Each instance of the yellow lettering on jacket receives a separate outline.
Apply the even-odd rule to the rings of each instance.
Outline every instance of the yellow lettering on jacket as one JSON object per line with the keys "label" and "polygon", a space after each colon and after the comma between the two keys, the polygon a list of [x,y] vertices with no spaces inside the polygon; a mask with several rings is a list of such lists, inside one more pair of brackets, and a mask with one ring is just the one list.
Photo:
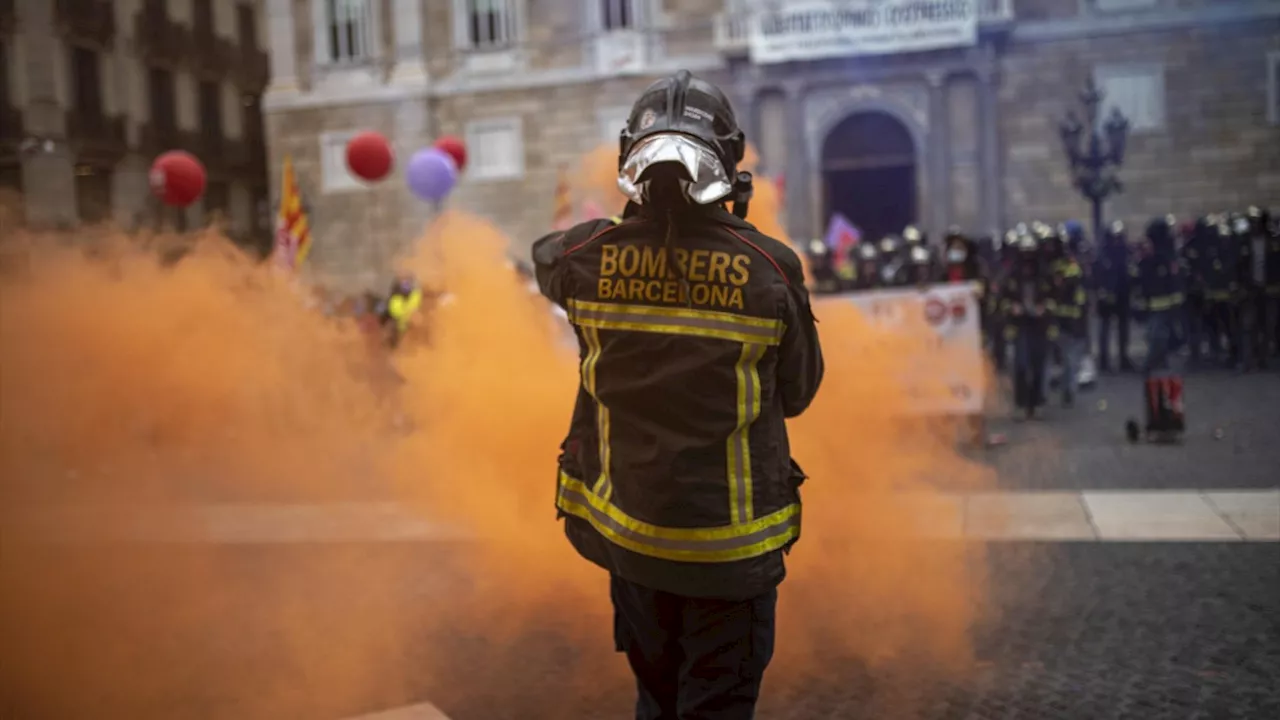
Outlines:
{"label": "yellow lettering on jacket", "polygon": [[[751,258],[747,255],[701,249],[674,248],[674,263],[664,248],[630,245],[604,244],[601,248],[598,287],[598,300],[663,304],[689,304],[739,310],[744,308],[743,287],[749,282]],[[681,272],[688,284],[687,294],[679,280]]]}

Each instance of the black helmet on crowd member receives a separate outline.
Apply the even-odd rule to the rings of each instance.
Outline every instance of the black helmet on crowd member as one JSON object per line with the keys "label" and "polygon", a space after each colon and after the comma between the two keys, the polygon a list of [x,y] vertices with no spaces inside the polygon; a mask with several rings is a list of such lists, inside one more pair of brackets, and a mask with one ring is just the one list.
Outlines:
{"label": "black helmet on crowd member", "polygon": [[1272,226],[1270,212],[1265,208],[1257,206],[1250,206],[1246,214],[1249,219],[1254,233],[1266,234],[1272,230]]}
{"label": "black helmet on crowd member", "polygon": [[1154,218],[1149,222],[1146,230],[1145,237],[1151,244],[1151,248],[1154,253],[1163,257],[1170,256],[1174,253],[1176,220],[1171,214]]}
{"label": "black helmet on crowd member", "polygon": [[633,105],[626,126],[620,133],[618,188],[638,206],[650,201],[651,182],[659,175],[678,182],[686,201],[699,205],[708,205],[723,202],[735,191],[738,164],[745,154],[745,138],[728,99],[719,88],[683,70],[650,85]]}

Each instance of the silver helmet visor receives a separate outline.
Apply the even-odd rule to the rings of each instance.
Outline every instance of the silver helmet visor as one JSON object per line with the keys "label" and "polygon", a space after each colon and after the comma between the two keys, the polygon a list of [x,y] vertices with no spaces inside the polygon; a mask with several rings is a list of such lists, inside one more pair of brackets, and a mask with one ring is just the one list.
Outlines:
{"label": "silver helmet visor", "polygon": [[688,136],[675,133],[660,133],[645,139],[633,148],[624,163],[617,181],[618,187],[627,197],[638,204],[645,204],[647,180],[641,179],[646,170],[660,163],[671,162],[679,163],[687,173],[682,185],[689,200],[700,205],[707,205],[723,199],[732,192],[733,186],[725,168],[716,155],[703,144]]}

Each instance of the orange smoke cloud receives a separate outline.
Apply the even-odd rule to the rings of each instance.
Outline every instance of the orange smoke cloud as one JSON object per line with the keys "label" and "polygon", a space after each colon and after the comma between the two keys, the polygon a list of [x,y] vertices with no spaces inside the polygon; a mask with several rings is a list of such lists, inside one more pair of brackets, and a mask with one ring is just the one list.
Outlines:
{"label": "orange smoke cloud", "polygon": [[[452,298],[427,316],[428,343],[408,344],[393,361],[373,352],[354,329],[306,310],[299,289],[206,236],[182,262],[166,268],[125,238],[96,260],[38,237],[0,281],[0,502],[15,518],[34,508],[111,506],[118,523],[161,530],[195,503],[397,501],[422,517],[468,531],[474,541],[233,546],[87,543],[51,546],[17,533],[0,545],[1,691],[17,716],[171,718],[192,706],[215,718],[339,717],[425,697],[461,719],[503,717],[562,719],[627,707],[632,690],[622,658],[613,652],[606,577],[570,549],[554,516],[555,458],[575,399],[577,350],[566,327],[504,267],[508,240],[484,220],[449,212],[427,230],[410,266],[439,279]],[[850,304],[818,306],[828,365],[826,384],[812,410],[792,425],[794,454],[808,473],[804,536],[790,556],[790,576],[782,589],[779,647],[767,692],[802,692],[821,680],[832,657],[924,672],[961,672],[970,662],[967,633],[981,610],[980,548],[919,536],[920,509],[930,509],[930,524],[955,519],[941,489],[990,485],[988,473],[962,458],[937,428],[901,420],[907,398],[887,378],[902,347],[879,341]],[[752,213],[763,230],[777,211],[762,183]]]}

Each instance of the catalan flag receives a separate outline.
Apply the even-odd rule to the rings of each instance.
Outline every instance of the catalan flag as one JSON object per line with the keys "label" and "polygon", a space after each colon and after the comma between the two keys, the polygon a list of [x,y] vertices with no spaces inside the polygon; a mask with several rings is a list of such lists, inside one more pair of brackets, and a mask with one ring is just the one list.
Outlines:
{"label": "catalan flag", "polygon": [[552,230],[566,230],[574,224],[572,194],[567,175],[566,169],[562,166],[558,171],[554,202],[554,212],[552,222]]}
{"label": "catalan flag", "polygon": [[277,262],[291,270],[300,267],[309,252],[312,242],[309,226],[309,222],[303,203],[291,157],[286,156],[283,163],[281,194],[277,221],[274,254]]}

